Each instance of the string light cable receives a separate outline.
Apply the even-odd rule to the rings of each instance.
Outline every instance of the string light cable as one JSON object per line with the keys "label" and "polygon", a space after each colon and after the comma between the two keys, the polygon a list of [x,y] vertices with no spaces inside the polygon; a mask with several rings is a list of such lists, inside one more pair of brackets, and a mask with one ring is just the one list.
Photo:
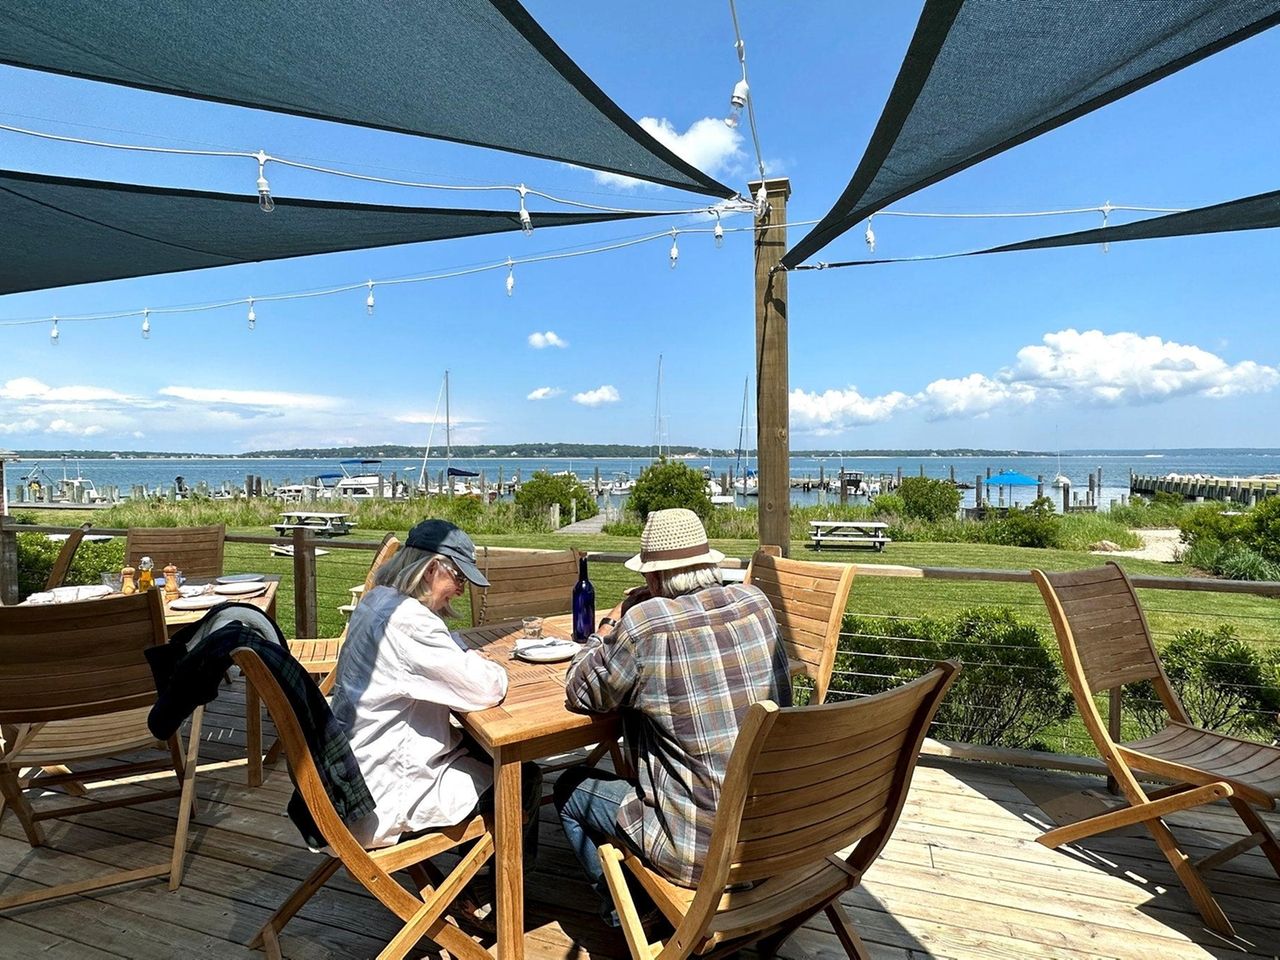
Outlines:
{"label": "string light cable", "polygon": [[[201,303],[76,315],[58,315],[0,320],[0,327],[9,327],[52,324],[51,339],[56,346],[60,339],[59,323],[80,323],[142,317],[144,338],[149,338],[152,317],[202,313],[238,307],[247,309],[248,329],[255,329],[257,318],[256,305],[312,299],[366,290],[365,308],[372,314],[375,287],[397,286],[452,279],[505,269],[507,296],[514,295],[515,267],[572,259],[612,252],[658,241],[670,240],[669,265],[674,268],[679,256],[677,241],[680,235],[710,234],[718,243],[728,233],[756,232],[769,229],[811,226],[819,219],[792,221],[782,224],[754,223],[750,225],[724,227],[719,216],[742,211],[735,209],[718,210],[714,225],[673,227],[657,232],[625,237],[597,246],[564,248],[539,254],[463,266],[435,273],[355,281],[331,287],[258,296],[241,297]],[[1039,217],[1102,212],[1102,206],[1041,211],[997,212],[927,212],[882,210],[874,216],[978,219],[987,218]],[[951,259],[980,251],[976,250],[900,258],[879,262],[907,262]],[[1108,211],[1181,212],[1183,208],[1107,204]],[[791,268],[795,270],[818,270],[845,265],[822,262]]]}
{"label": "string light cable", "polygon": [[728,0],[735,37],[735,49],[740,66],[741,78],[734,87],[730,100],[730,113],[725,119],[725,124],[731,128],[737,128],[742,108],[746,109],[759,173],[762,180],[765,176],[765,166],[763,161],[753,103],[750,91],[744,42],[742,38],[736,7],[735,0]]}
{"label": "string light cable", "polygon": [[526,235],[532,232],[532,221],[525,205],[526,197],[536,197],[552,204],[604,213],[675,216],[712,213],[716,211],[746,209],[754,202],[739,195],[726,198],[716,203],[687,209],[661,210],[598,204],[564,197],[521,184],[455,184],[381,176],[274,155],[263,151],[188,148],[122,143],[60,134],[0,123],[1,131],[57,142],[115,150],[177,156],[248,159],[257,164],[256,190],[261,210],[271,213],[274,203],[266,173],[267,163],[340,178],[381,185],[448,192],[506,192],[518,195],[521,226]]}

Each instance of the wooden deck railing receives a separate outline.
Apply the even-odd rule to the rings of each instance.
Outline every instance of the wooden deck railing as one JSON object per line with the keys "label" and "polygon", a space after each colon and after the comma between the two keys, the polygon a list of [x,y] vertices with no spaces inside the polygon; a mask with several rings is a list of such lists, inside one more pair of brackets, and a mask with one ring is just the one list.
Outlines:
{"label": "wooden deck railing", "polygon": [[[336,606],[321,608],[321,598],[348,600],[347,586],[362,582],[377,541],[348,538],[319,539],[306,529],[295,529],[289,537],[258,535],[228,534],[227,545],[293,547],[292,561],[277,560],[282,565],[281,618],[286,618],[285,605],[293,606],[293,636],[311,637],[338,633]],[[1102,772],[1101,762],[1093,757],[938,740],[929,740],[925,752],[937,755],[1077,771]],[[858,595],[858,584],[867,578],[985,583],[1032,584],[1028,570],[992,570],[946,567],[920,567],[865,563],[856,565],[854,597]],[[1130,578],[1139,590],[1280,598],[1280,582],[1227,581],[1218,579],[1135,575]],[[17,533],[69,533],[72,528],[46,525],[20,525],[0,520],[0,600],[7,604],[17,602]],[[630,553],[588,552],[589,561],[612,568],[603,578],[635,577],[620,566]],[[1109,710],[1115,734],[1118,738],[1122,702],[1116,697]],[[727,569],[744,569],[749,558],[727,557],[722,565]],[[128,532],[123,529],[94,527],[92,533],[124,537]],[[317,548],[342,557],[317,565]],[[233,564],[255,566],[255,559],[237,559]],[[861,611],[864,616],[879,616],[887,612]],[[846,637],[850,649],[854,649],[855,637]],[[1039,600],[1028,599],[1026,605],[1033,608]],[[1188,608],[1187,616],[1198,615]]]}

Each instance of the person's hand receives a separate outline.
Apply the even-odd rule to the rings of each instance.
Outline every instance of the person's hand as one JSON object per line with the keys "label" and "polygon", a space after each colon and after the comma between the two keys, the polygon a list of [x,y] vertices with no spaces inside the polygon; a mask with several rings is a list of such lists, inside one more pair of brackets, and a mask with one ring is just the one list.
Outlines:
{"label": "person's hand", "polygon": [[619,611],[617,618],[620,619],[623,614],[632,607],[639,603],[652,598],[652,593],[645,584],[631,589],[626,593],[616,609]]}

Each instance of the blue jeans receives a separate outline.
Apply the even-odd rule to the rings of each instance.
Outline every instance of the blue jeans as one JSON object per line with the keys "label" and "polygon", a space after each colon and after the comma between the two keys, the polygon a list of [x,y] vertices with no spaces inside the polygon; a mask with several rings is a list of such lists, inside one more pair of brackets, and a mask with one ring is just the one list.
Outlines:
{"label": "blue jeans", "polygon": [[612,901],[597,850],[604,842],[613,841],[630,850],[635,849],[615,823],[620,805],[636,790],[631,783],[610,772],[589,767],[574,767],[564,772],[554,785],[553,797],[565,834],[587,877],[601,899],[606,912],[612,908]]}

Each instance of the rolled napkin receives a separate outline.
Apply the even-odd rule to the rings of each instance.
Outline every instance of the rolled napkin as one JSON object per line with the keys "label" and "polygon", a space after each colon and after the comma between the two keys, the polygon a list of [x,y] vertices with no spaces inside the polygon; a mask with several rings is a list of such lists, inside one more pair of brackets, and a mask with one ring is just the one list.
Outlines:
{"label": "rolled napkin", "polygon": [[70,586],[57,587],[50,591],[54,603],[76,602],[101,598],[107,596],[112,592],[111,588],[100,584],[94,585]]}
{"label": "rolled napkin", "polygon": [[185,585],[178,588],[182,597],[192,597],[202,595],[209,589],[207,585]]}
{"label": "rolled napkin", "polygon": [[55,598],[53,592],[37,592],[29,595],[23,602],[24,605],[32,605],[51,604],[55,602]]}

